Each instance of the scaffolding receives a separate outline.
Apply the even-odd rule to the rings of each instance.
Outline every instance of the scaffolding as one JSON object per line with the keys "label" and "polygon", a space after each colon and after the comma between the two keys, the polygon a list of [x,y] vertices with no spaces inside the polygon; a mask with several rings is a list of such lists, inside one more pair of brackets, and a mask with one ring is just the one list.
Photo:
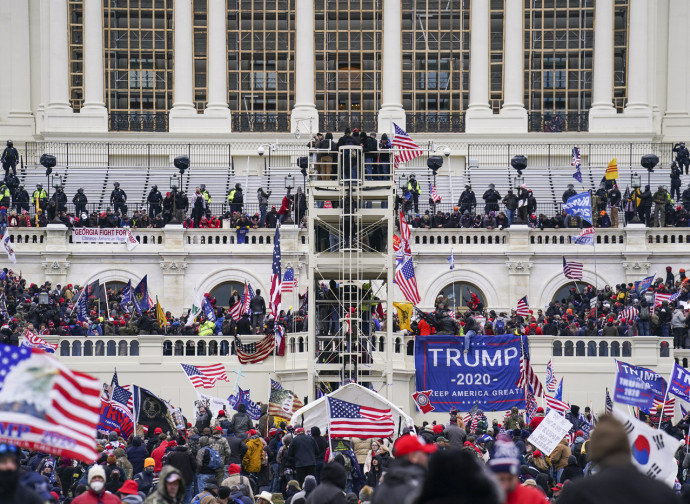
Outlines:
{"label": "scaffolding", "polygon": [[392,151],[364,152],[361,146],[345,145],[334,151],[314,149],[309,152],[308,222],[310,251],[308,272],[310,289],[309,310],[311,321],[308,334],[310,394],[327,393],[341,384],[354,382],[380,390],[388,384],[392,329],[392,298],[393,263],[392,248],[395,188],[392,165]]}

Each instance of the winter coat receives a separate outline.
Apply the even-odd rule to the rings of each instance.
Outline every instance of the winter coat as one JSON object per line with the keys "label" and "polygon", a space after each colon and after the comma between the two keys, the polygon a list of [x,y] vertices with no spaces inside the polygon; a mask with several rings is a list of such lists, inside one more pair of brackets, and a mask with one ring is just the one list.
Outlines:
{"label": "winter coat", "polygon": [[220,433],[216,433],[209,437],[209,446],[219,453],[221,458],[224,462],[224,464],[229,464],[230,456],[231,452],[227,441]]}
{"label": "winter coat", "polygon": [[352,445],[353,451],[356,457],[359,464],[363,464],[366,460],[368,452],[370,451],[371,445],[371,440],[369,439],[352,438]]}
{"label": "winter coat", "polygon": [[554,449],[550,455],[551,465],[557,470],[564,469],[568,464],[568,458],[571,454],[571,450],[566,440],[564,438]]}
{"label": "winter coat", "polygon": [[236,436],[243,435],[252,428],[252,420],[249,414],[245,412],[239,412],[234,414],[231,422],[230,429]]}
{"label": "winter coat", "polygon": [[261,469],[263,458],[263,447],[264,445],[262,441],[259,437],[253,437],[246,441],[247,451],[244,455],[242,461],[242,468],[249,473],[258,473]]}
{"label": "winter coat", "polygon": [[[0,501],[4,504],[43,504],[44,502],[38,495],[29,489],[17,483],[11,492],[0,488]],[[97,500],[94,495],[88,500],[85,498],[79,502],[83,504],[97,504]],[[103,499],[103,504],[115,504],[116,500],[107,500]],[[77,502],[76,499],[72,502]]]}
{"label": "winter coat", "polygon": [[306,499],[307,504],[345,504],[345,489],[347,481],[347,476],[345,468],[340,464],[336,462],[330,462],[323,467],[321,474],[321,481]]}
{"label": "winter coat", "polygon": [[[114,495],[105,491],[100,497],[90,489],[77,497],[72,502],[72,504],[120,504],[120,499]],[[27,504],[35,502],[44,503],[39,497],[38,501],[34,501],[29,498],[29,499],[21,501],[21,504]],[[7,501],[3,498],[0,502],[4,504],[16,503],[19,504],[20,500],[13,501],[11,500]]]}
{"label": "winter coat", "polygon": [[568,480],[574,480],[584,477],[584,473],[583,469],[579,466],[577,462],[577,458],[572,454],[568,459],[568,465],[565,467],[561,476],[561,482],[564,482]]}
{"label": "winter coat", "polygon": [[288,450],[288,465],[296,468],[314,466],[316,465],[316,455],[319,449],[316,443],[311,437],[304,434],[298,434],[293,439]]}
{"label": "winter coat", "polygon": [[139,491],[144,493],[145,495],[149,494],[152,488],[154,475],[153,473],[147,473],[145,470],[135,475],[133,479],[138,483]]}
{"label": "winter coat", "polygon": [[177,495],[173,496],[168,495],[165,484],[159,484],[156,490],[156,492],[147,497],[144,503],[147,504],[180,504],[183,500],[185,493],[185,488],[184,479],[180,471],[174,467],[166,464],[163,468],[158,479],[163,483],[171,473],[176,473],[182,478],[179,485]]}
{"label": "winter coat", "polygon": [[126,455],[124,448],[119,448],[114,450],[113,454],[117,459],[117,466],[121,468],[123,472],[123,481],[126,479],[132,479],[134,474],[133,470],[133,466]]}
{"label": "winter coat", "polygon": [[186,485],[191,485],[194,480],[197,463],[195,458],[187,446],[178,446],[167,456],[167,463],[176,468],[181,472]]}
{"label": "winter coat", "polygon": [[445,436],[449,440],[450,446],[458,449],[462,448],[467,437],[466,431],[455,424],[450,424],[445,430]]}
{"label": "winter coat", "polygon": [[421,466],[412,464],[406,459],[397,459],[390,464],[388,470],[374,492],[371,504],[397,504],[405,502],[414,502],[415,496],[419,494],[425,477],[425,471]]}

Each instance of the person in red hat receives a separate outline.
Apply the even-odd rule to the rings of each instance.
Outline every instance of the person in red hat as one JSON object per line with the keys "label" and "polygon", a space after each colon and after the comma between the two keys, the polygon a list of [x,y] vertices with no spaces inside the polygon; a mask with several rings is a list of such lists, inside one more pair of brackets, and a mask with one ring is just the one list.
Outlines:
{"label": "person in red hat", "polygon": [[437,451],[438,447],[436,444],[427,444],[419,437],[412,435],[404,435],[395,442],[393,449],[394,460],[389,463],[388,471],[384,475],[383,480],[375,490],[372,500],[372,504],[378,504],[391,502],[405,502],[412,495],[419,492],[426,476],[429,455]]}
{"label": "person in red hat", "polygon": [[125,480],[117,493],[123,504],[140,504],[144,501],[138,493],[138,484],[133,480]]}
{"label": "person in red hat", "polygon": [[544,408],[540,407],[538,407],[535,415],[531,420],[529,425],[532,431],[534,431],[544,419],[545,417]]}
{"label": "person in red hat", "polygon": [[488,462],[489,467],[494,473],[498,479],[504,490],[506,495],[506,504],[543,504],[545,501],[543,493],[536,489],[530,486],[521,485],[518,477],[519,469],[519,455],[517,447],[509,440],[498,439],[494,445],[494,449]]}

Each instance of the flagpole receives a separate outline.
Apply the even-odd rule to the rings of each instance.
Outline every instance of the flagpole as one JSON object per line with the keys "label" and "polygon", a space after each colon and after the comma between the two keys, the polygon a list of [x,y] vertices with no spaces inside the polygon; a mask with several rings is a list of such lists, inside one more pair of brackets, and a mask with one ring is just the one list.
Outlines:
{"label": "flagpole", "polygon": [[109,305],[107,289],[107,281],[105,281],[103,285],[103,290],[105,295],[106,303],[106,310],[108,318],[110,318],[109,311]]}
{"label": "flagpole", "polygon": [[72,311],[71,309],[70,316],[71,316],[78,305],[79,301],[81,298],[85,289],[86,288],[82,288],[82,289],[79,296],[78,297],[76,302],[73,306]]}

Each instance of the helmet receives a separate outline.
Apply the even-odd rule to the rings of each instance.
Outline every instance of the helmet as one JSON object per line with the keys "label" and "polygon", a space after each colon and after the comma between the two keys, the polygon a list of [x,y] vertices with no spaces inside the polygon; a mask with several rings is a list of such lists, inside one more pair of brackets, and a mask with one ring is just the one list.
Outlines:
{"label": "helmet", "polygon": [[40,190],[43,188],[42,184],[37,184],[36,187],[39,191]]}
{"label": "helmet", "polygon": [[200,184],[200,188],[203,192],[206,189],[205,184]]}
{"label": "helmet", "polygon": [[574,185],[572,184],[568,184],[567,187],[569,189],[574,189]]}
{"label": "helmet", "polygon": [[24,188],[24,185],[20,185],[19,188],[21,190],[25,189]]}
{"label": "helmet", "polygon": [[409,178],[411,179],[415,179],[415,177],[416,179],[415,174],[411,174]]}
{"label": "helmet", "polygon": [[157,189],[157,185],[153,185],[152,187],[152,191],[157,191],[158,187]]}
{"label": "helmet", "polygon": [[8,139],[7,142],[7,147],[13,147],[13,141],[10,139]]}
{"label": "helmet", "polygon": [[113,184],[115,188],[119,188],[120,187],[120,183],[118,182],[114,182],[114,184]]}
{"label": "helmet", "polygon": [[495,188],[495,184],[491,183],[489,185],[489,189],[493,189]]}
{"label": "helmet", "polygon": [[235,189],[239,190],[241,188],[241,184],[240,183],[236,183],[235,188]]}
{"label": "helmet", "polygon": [[83,188],[79,188],[77,192],[80,194],[83,194],[84,191]]}

